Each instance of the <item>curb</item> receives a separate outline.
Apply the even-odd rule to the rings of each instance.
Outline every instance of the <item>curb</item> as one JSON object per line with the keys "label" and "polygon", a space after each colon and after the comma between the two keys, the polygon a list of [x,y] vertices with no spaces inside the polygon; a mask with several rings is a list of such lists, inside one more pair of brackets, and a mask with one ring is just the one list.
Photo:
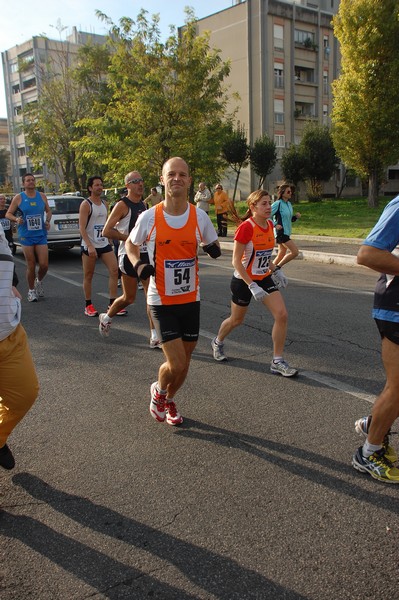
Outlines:
{"label": "curb", "polygon": [[[298,258],[295,260],[302,260],[319,263],[341,265],[353,267],[358,267],[356,256],[338,254],[334,254],[323,252],[300,250]],[[223,241],[219,240],[220,246],[222,250],[226,250],[232,252],[233,246],[233,240],[229,241]],[[329,238],[333,239],[337,240],[337,238]],[[326,242],[327,238],[325,238]]]}

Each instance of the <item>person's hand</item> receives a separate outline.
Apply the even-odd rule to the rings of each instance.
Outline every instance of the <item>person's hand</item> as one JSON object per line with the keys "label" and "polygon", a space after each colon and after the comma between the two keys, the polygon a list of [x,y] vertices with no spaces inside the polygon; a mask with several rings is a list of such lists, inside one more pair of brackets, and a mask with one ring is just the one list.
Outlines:
{"label": "person's hand", "polygon": [[94,246],[90,245],[88,245],[88,255],[93,258],[93,257],[97,257],[97,252]]}
{"label": "person's hand", "polygon": [[21,299],[22,299],[22,297],[20,293],[15,286],[12,286],[12,291],[15,297]]}
{"label": "person's hand", "polygon": [[257,283],[253,282],[248,286],[256,302],[257,301],[263,301],[264,298],[269,295],[266,291],[261,288]]}
{"label": "person's hand", "polygon": [[282,225],[278,224],[276,224],[275,227],[276,230],[281,230],[283,229]]}
{"label": "person's hand", "polygon": [[276,267],[275,271],[271,274],[271,277],[273,281],[277,288],[281,289],[287,287],[288,283],[288,279],[287,278],[284,274],[280,267]]}
{"label": "person's hand", "polygon": [[298,220],[301,216],[301,213],[299,212],[298,211],[295,215]]}

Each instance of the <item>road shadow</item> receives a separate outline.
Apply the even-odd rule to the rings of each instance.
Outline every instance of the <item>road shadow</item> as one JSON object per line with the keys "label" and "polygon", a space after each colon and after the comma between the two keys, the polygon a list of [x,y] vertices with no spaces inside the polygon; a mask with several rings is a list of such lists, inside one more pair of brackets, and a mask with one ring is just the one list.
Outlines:
{"label": "road shadow", "polygon": [[[118,540],[142,550],[175,567],[188,581],[205,591],[201,598],[214,597],[221,600],[270,600],[274,599],[307,600],[304,596],[277,584],[250,569],[227,557],[185,541],[98,504],[86,498],[67,493],[53,487],[34,475],[22,473],[13,476],[13,482],[22,488],[34,498],[50,506],[55,510],[73,520],[83,527]],[[116,584],[135,586],[139,577],[146,578],[148,585],[143,595],[125,596],[131,598],[155,597],[164,600],[187,600],[198,597],[171,587],[139,570],[123,564],[96,550],[55,531],[37,520],[23,516],[16,516],[7,512],[1,512],[0,529],[3,535],[17,539],[98,590],[108,598],[122,598],[115,591]],[[105,576],[114,573],[113,582]],[[157,572],[161,578],[161,568]]]}
{"label": "road shadow", "polygon": [[[286,471],[337,492],[386,510],[395,514],[399,514],[399,502],[393,502],[392,496],[383,494],[382,489],[386,484],[371,480],[369,476],[356,473],[350,465],[302,448],[272,441],[245,433],[237,432],[214,426],[191,419],[185,418],[184,425],[175,432],[176,435],[216,444],[227,447],[228,449],[235,448],[269,462]],[[343,475],[364,479],[375,487],[375,492],[362,488],[355,482],[349,482],[327,472],[327,469]],[[315,467],[299,462],[299,460],[315,465]]]}

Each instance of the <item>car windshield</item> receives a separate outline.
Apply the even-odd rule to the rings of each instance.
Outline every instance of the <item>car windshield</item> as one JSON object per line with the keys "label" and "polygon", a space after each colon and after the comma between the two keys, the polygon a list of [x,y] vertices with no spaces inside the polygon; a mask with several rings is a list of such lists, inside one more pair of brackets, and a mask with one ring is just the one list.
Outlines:
{"label": "car windshield", "polygon": [[52,211],[53,215],[68,214],[74,214],[79,213],[79,208],[81,203],[84,198],[82,197],[72,197],[65,196],[61,197],[49,197],[48,199],[49,205]]}

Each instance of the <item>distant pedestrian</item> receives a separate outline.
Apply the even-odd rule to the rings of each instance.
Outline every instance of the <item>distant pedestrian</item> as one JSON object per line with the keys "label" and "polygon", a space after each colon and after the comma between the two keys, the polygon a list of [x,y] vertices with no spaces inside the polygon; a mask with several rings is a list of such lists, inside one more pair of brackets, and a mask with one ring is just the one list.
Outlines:
{"label": "distant pedestrian", "polygon": [[[21,178],[25,191],[15,195],[6,214],[6,218],[18,225],[18,236],[24,255],[27,267],[26,275],[28,284],[28,302],[37,302],[39,297],[44,297],[43,280],[48,270],[48,256],[47,233],[50,227],[50,222],[52,214],[47,198],[44,193],[36,191],[36,184],[34,174],[27,173]],[[19,216],[14,214],[19,211]]]}
{"label": "distant pedestrian", "polygon": [[231,331],[243,323],[252,298],[261,303],[269,310],[275,320],[272,330],[273,356],[270,367],[271,373],[289,377],[297,376],[298,370],[292,367],[283,359],[283,355],[288,323],[288,316],[283,297],[278,289],[287,286],[287,280],[280,268],[270,260],[275,243],[273,223],[270,218],[271,214],[271,198],[266,190],[257,190],[249,195],[247,202],[248,210],[241,225],[237,229],[234,239],[233,256],[232,262],[235,270],[231,282],[231,315],[221,323],[217,336],[211,342],[214,360],[224,362],[227,358],[224,352],[224,341]]}
{"label": "distant pedestrian", "polygon": [[228,214],[231,207],[231,203],[227,194],[223,189],[223,187],[219,182],[215,187],[213,198],[211,202],[215,207],[215,211],[217,222],[217,232],[219,237],[227,237],[227,232]]}
{"label": "distant pedestrian", "polygon": [[14,265],[11,253],[3,229],[0,223],[0,466],[8,470],[12,469],[15,465],[14,457],[7,443],[9,436],[18,423],[22,420],[37,398],[39,386],[28,343],[26,333],[20,322],[21,318],[21,296],[13,284]]}
{"label": "distant pedestrian", "polygon": [[389,435],[391,427],[399,415],[399,259],[395,250],[399,243],[399,196],[388,203],[376,224],[365,240],[358,253],[357,262],[380,273],[375,291],[373,315],[382,340],[382,360],[386,376],[385,386],[375,402],[371,414],[358,419],[355,424],[356,431],[367,437],[364,445],[359,447],[352,459],[353,467],[361,472],[370,474],[374,478],[385,483],[399,483],[399,469],[393,465],[399,457],[390,443]]}
{"label": "distant pedestrian", "polygon": [[159,203],[163,200],[163,197],[156,187],[152,187],[150,195],[146,197],[144,201],[147,206],[147,208],[154,206]]}
{"label": "distant pedestrian", "polygon": [[292,230],[292,223],[301,217],[301,213],[297,212],[294,216],[291,201],[293,190],[289,184],[282,184],[278,190],[278,199],[272,205],[272,214],[275,225],[276,233],[276,241],[278,245],[278,251],[274,261],[275,265],[281,267],[297,257],[299,253],[297,246],[290,237]]}
{"label": "distant pedestrian", "polygon": [[200,208],[209,214],[209,206],[211,198],[211,193],[204,182],[200,182],[198,187],[198,191],[196,193],[194,197],[194,201],[198,208]]}
{"label": "distant pedestrian", "polygon": [[117,260],[112,247],[108,240],[103,234],[103,228],[107,219],[108,210],[106,205],[101,198],[103,191],[103,182],[101,176],[94,176],[89,178],[87,187],[90,194],[89,198],[83,200],[80,206],[79,217],[79,228],[82,240],[81,245],[81,252],[84,278],[83,281],[83,288],[85,299],[85,315],[89,317],[98,317],[98,312],[92,303],[92,281],[95,269],[96,261],[101,258],[109,273],[109,304],[111,306],[117,295],[118,269]]}

